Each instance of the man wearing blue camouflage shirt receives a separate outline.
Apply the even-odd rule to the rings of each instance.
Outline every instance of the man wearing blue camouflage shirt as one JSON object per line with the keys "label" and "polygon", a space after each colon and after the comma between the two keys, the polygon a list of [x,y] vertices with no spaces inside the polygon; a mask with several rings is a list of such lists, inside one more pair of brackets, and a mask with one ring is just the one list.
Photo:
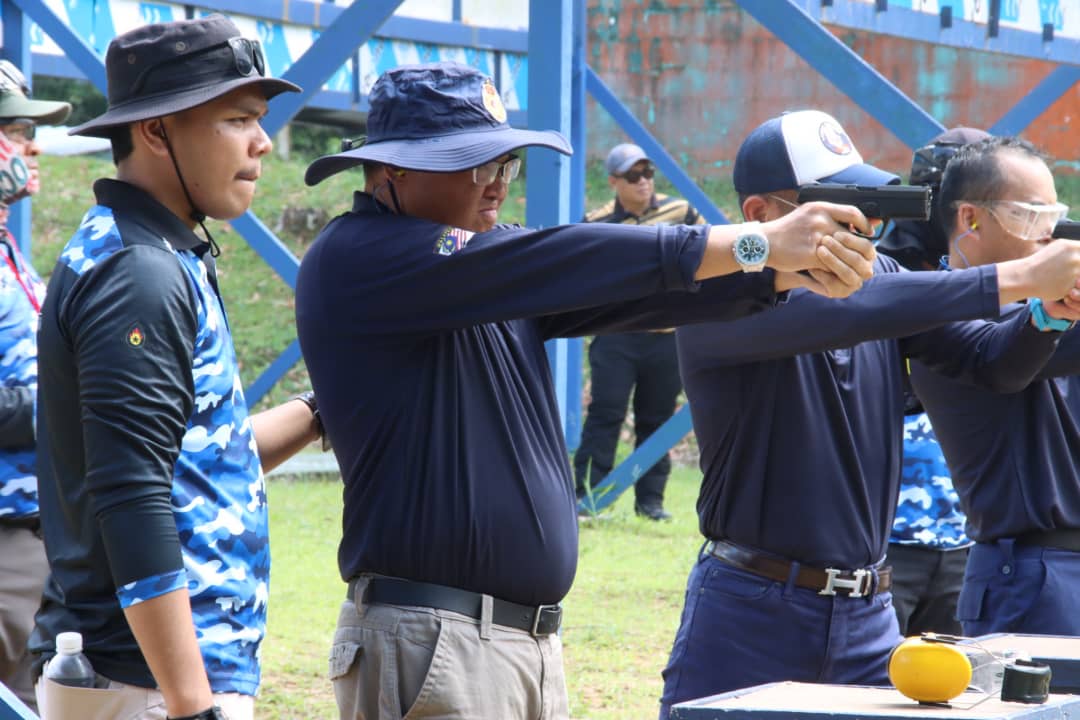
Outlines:
{"label": "man wearing blue camouflage shirt", "polygon": [[263,473],[318,436],[318,421],[308,403],[290,402],[250,418],[215,274],[216,243],[193,232],[205,217],[232,219],[248,210],[270,141],[260,124],[270,98],[297,86],[266,77],[259,43],[242,38],[230,20],[214,14],[202,19],[143,26],[113,39],[106,56],[110,109],[71,132],[111,138],[118,179],[95,182],[96,203],[62,252],[50,282],[39,333],[41,392],[37,421],[44,443],[39,481],[42,523],[51,569],[30,647],[44,663],[54,652],[57,633],[78,630],[98,678],[97,688],[70,688],[43,677],[37,685],[39,704],[49,718],[213,719],[252,720],[260,677],[259,646],[264,634],[269,572],[268,521]]}
{"label": "man wearing blue camouflage shirt", "polygon": [[41,150],[33,139],[36,123],[61,123],[71,111],[68,103],[29,99],[29,88],[22,73],[7,61],[0,61],[0,249],[4,262],[0,262],[0,681],[32,709],[36,709],[31,671],[33,660],[26,646],[49,567],[40,533],[35,469],[34,420],[37,380],[36,334],[39,308],[46,289],[35,271],[19,251],[16,241],[7,229],[8,206],[40,189],[36,158]]}
{"label": "man wearing blue camouflage shirt", "polygon": [[903,444],[904,450],[897,510],[890,537],[886,560],[893,568],[893,605],[896,610],[901,634],[907,636],[928,632],[960,634],[961,627],[955,616],[970,541],[965,532],[965,518],[944,457],[926,413],[922,411],[905,416]]}

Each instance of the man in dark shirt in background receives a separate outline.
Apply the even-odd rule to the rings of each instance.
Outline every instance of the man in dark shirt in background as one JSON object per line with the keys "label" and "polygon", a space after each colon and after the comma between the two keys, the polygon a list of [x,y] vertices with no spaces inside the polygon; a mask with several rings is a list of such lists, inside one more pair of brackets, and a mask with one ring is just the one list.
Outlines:
{"label": "man in dark shirt in background", "polygon": [[[589,361],[591,372],[591,400],[582,430],[580,445],[574,456],[574,471],[579,499],[611,472],[631,392],[633,396],[635,446],[639,446],[673,414],[681,387],[674,335],[671,327],[650,331],[597,335],[589,345]],[[585,216],[585,221],[643,225],[676,224],[704,224],[704,219],[686,200],[656,193],[653,180],[655,168],[640,146],[624,143],[613,147],[605,163],[615,198]],[[671,517],[663,506],[664,492],[670,470],[670,460],[666,454],[635,481],[635,513],[652,520],[665,520]]]}
{"label": "man in dark shirt in background", "polygon": [[[1080,341],[1075,330],[1065,333],[1056,351],[1036,380],[1008,394],[958,383],[919,363],[912,363],[912,382],[934,425],[968,518],[968,531],[973,540],[957,610],[966,635],[1002,632],[1080,635],[1080,377]],[[1042,155],[1029,143],[1013,138],[997,138],[963,147],[949,162],[941,185],[942,231],[952,239],[948,265],[955,270],[1024,257],[1067,240],[1050,241],[1054,226],[1068,211],[1058,200],[1053,177]],[[1049,336],[1057,336],[1072,324],[1049,317],[1041,302],[1006,307],[1004,314],[1032,313]]]}
{"label": "man in dark shirt in background", "polygon": [[71,132],[111,138],[117,178],[94,183],[96,202],[62,251],[49,283],[40,329],[39,484],[42,524],[51,570],[29,646],[42,664],[54,654],[58,633],[80,631],[85,652],[98,675],[98,689],[68,687],[42,676],[36,690],[44,716],[56,718],[158,720],[162,718],[252,720],[260,676],[259,649],[265,630],[269,567],[268,519],[264,473],[316,438],[318,425],[309,406],[296,400],[250,416],[215,271],[216,243],[193,232],[205,218],[232,219],[249,209],[271,141],[260,125],[271,97],[298,86],[266,76],[259,42],[242,38],[233,23],[219,14],[198,19],[141,26],[113,39],[106,54],[109,110]]}
{"label": "man in dark shirt in background", "polygon": [[[701,530],[708,540],[690,576],[682,619],[665,673],[662,719],[673,703],[771,681],[886,684],[886,660],[900,638],[889,595],[890,573],[882,564],[892,522],[900,475],[905,357],[918,357],[948,375],[1008,391],[1024,386],[1053,352],[1057,339],[1036,329],[1022,312],[1001,323],[949,321],[998,316],[1000,304],[1028,296],[1065,297],[1080,276],[1080,243],[1070,243],[1012,263],[951,273],[909,273],[888,257],[877,256],[874,277],[847,299],[825,302],[799,290],[774,309],[735,321],[688,325],[677,329],[680,363],[700,448],[703,482],[698,503]],[[799,186],[821,181],[873,185],[898,179],[866,165],[834,118],[817,111],[799,111],[771,119],[753,131],[737,152],[733,178],[745,218],[767,221],[792,211]]]}
{"label": "man in dark shirt in background", "polygon": [[[350,584],[331,651],[330,672],[342,718],[459,717],[482,718],[567,718],[568,709],[559,638],[561,602],[574,577],[578,550],[574,487],[543,342],[554,337],[666,327],[679,323],[740,316],[773,305],[776,290],[807,282],[834,294],[846,294],[861,284],[874,256],[868,242],[843,230],[850,224],[867,231],[867,221],[853,208],[818,203],[773,223],[719,227],[583,224],[532,230],[497,225],[498,212],[527,145],[571,152],[558,133],[512,129],[494,83],[475,69],[452,63],[396,67],[372,86],[366,145],[314,161],[305,175],[310,184],[360,163],[380,163],[371,194],[356,193],[353,210],[331,221],[304,256],[296,286],[299,339],[344,480],[344,533],[339,549],[340,573]],[[790,272],[809,265],[817,281]]]}
{"label": "man in dark shirt in background", "polygon": [[[965,531],[965,518],[945,460],[930,421],[909,385],[905,385],[904,453],[898,502],[886,559],[892,570],[892,596],[902,636],[914,636],[926,632],[960,634],[962,629],[955,616],[970,540]],[[948,250],[948,238],[942,227],[939,199],[942,175],[949,159],[965,144],[990,137],[988,133],[974,128],[958,127],[946,131],[915,151],[909,181],[912,185],[926,185],[932,189],[933,204],[930,220],[898,220],[878,244],[877,249],[910,270],[936,270]]]}

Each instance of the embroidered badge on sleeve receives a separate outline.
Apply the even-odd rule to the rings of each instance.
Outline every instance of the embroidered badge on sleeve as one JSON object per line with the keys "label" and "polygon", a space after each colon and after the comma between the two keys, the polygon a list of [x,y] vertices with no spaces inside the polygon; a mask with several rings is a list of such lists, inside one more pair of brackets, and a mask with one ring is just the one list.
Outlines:
{"label": "embroidered badge on sleeve", "polygon": [[448,256],[464,248],[475,233],[458,228],[447,226],[440,236],[434,248],[434,252],[439,255]]}

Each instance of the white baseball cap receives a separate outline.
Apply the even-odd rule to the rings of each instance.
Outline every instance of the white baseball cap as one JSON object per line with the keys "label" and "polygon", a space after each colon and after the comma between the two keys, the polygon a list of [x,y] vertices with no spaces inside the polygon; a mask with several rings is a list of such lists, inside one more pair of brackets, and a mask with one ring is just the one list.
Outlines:
{"label": "white baseball cap", "polygon": [[733,179],[736,191],[743,195],[757,194],[797,188],[808,184],[827,183],[865,185],[873,186],[900,183],[900,177],[865,163],[846,132],[831,115],[817,110],[803,110],[786,113],[765,122],[752,131],[739,148],[735,162]]}

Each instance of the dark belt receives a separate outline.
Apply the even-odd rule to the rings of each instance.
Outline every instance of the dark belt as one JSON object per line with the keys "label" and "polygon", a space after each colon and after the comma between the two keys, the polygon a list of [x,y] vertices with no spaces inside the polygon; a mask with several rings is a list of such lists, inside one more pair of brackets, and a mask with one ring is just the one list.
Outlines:
{"label": "dark belt", "polygon": [[[804,566],[800,564],[794,582],[796,586],[817,591],[818,594],[832,596],[845,591],[848,597],[863,597],[887,591],[891,588],[891,567],[887,566],[877,569],[842,570],[834,568],[821,569]],[[706,546],[706,552],[724,563],[779,582],[787,582],[791,574],[792,562],[756,552],[724,541],[710,541]]]}
{"label": "dark belt", "polygon": [[[479,620],[482,612],[482,594],[441,585],[384,577],[370,577],[361,602],[365,603],[434,608],[452,611]],[[493,598],[492,607],[492,624],[528,631],[534,636],[545,636],[556,632],[561,625],[562,609],[560,605],[528,606]],[[355,587],[359,580],[355,578],[349,581],[347,598],[355,600]]]}
{"label": "dark belt", "polygon": [[1080,552],[1080,529],[1054,529],[1050,530],[1030,532],[1015,537],[1015,542],[1019,545],[1028,545],[1057,548],[1072,551]]}

